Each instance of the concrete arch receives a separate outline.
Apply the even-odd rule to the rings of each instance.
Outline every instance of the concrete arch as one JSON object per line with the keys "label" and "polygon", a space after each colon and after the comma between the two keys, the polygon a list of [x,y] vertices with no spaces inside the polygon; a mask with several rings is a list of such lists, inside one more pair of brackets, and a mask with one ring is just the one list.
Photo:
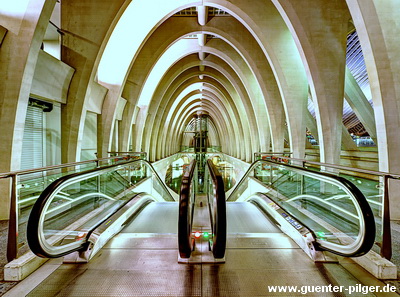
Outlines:
{"label": "concrete arch", "polygon": [[[181,143],[183,131],[191,119],[192,115],[197,111],[204,111],[204,107],[200,107],[200,102],[197,102],[197,106],[195,105],[189,106],[187,110],[182,110],[182,113],[180,115],[181,120],[178,122],[177,129],[177,133],[175,133],[176,139],[175,143]],[[225,125],[224,121],[219,120],[214,122],[220,135],[224,135],[221,141],[226,143],[228,136],[223,133],[229,131],[229,128]],[[207,111],[213,119],[218,119],[221,115],[215,107],[212,102],[207,102],[211,105],[208,107],[206,103],[205,106],[209,108],[206,108],[205,111]]]}
{"label": "concrete arch", "polygon": [[[279,120],[272,122],[274,123],[272,131],[276,134],[280,131],[282,132],[277,135],[279,136],[274,137],[275,141],[274,143],[279,143],[275,146],[278,147],[282,147],[278,144],[281,143],[283,148],[283,127],[283,116],[282,118],[283,113],[282,104],[279,97],[278,97],[277,101],[276,99],[274,100],[278,102],[273,106],[268,109],[273,111],[270,112],[274,114],[273,118],[279,118]],[[188,28],[188,31],[184,33],[190,33],[189,29],[191,30],[195,30],[195,29],[199,30],[200,27],[198,25],[195,19],[188,21],[188,20],[192,18],[186,18],[189,19],[185,21],[181,19],[187,19],[185,18],[177,18],[179,22],[186,24],[184,27],[182,24],[177,28]],[[213,26],[217,26],[210,23],[207,27],[207,32],[214,34],[217,32],[225,35],[225,39],[229,39],[229,36],[227,36],[226,30],[220,29],[222,30],[217,30],[213,29]],[[133,105],[131,108],[126,109],[126,111],[124,115],[124,121],[129,121],[130,115],[134,114],[133,113],[134,107]],[[265,87],[266,86],[273,86],[275,82],[271,83],[272,72],[270,71],[271,73],[268,82],[266,79],[262,81],[261,81],[260,85]],[[167,21],[166,23],[166,27],[165,31],[171,32],[170,28],[173,24],[172,20],[171,22]],[[257,65],[258,63],[259,65],[262,60],[261,54],[257,55],[260,57],[257,62],[251,62],[252,65]],[[138,73],[146,73],[146,71],[131,71],[132,75],[138,76]],[[124,136],[120,137],[127,140],[128,138],[129,132],[125,131]],[[236,26],[238,27],[243,26],[231,19],[233,18],[229,18],[230,19],[230,23],[234,23],[236,22]],[[278,89],[279,88],[275,87],[275,95],[273,96],[269,96],[275,98],[278,93]],[[152,50],[149,50],[147,57],[151,54],[153,54],[153,57],[156,56]],[[263,64],[264,66],[268,65],[269,68],[269,66],[264,57],[264,64],[261,63],[261,67]],[[129,127],[125,129],[128,130],[131,125],[126,125],[126,124],[121,126],[125,127]],[[264,141],[264,143],[263,147],[267,148],[267,145],[264,145],[269,142],[268,141]],[[252,48],[254,52],[254,44],[252,44],[252,45],[247,48]],[[243,35],[244,32],[239,32],[238,34],[239,36]],[[170,35],[172,34],[168,34],[169,42],[170,42],[171,37]],[[136,85],[143,85],[139,82],[135,82]],[[241,45],[239,41],[236,42],[237,46]],[[154,39],[159,39],[155,37],[160,36],[155,33],[156,34]],[[279,108],[276,107],[280,105],[281,111],[280,113]],[[220,21],[214,21],[217,25]],[[166,35],[160,33],[161,37]],[[179,34],[183,34],[183,32],[179,31]],[[226,26],[218,25],[223,28]],[[161,29],[161,25],[160,27],[160,31],[165,32]],[[151,48],[155,48],[154,44]],[[130,82],[130,78],[128,78],[128,82]],[[272,100],[267,100],[268,103]],[[263,137],[264,140],[268,137]],[[190,27],[191,24],[193,28]],[[228,18],[223,18],[223,19],[227,19]],[[163,44],[167,44],[168,42],[167,43],[163,43]],[[264,129],[261,130],[264,132]],[[143,66],[142,64],[139,65]],[[257,45],[256,42],[255,45]],[[127,85],[130,86],[130,84]],[[258,72],[260,71],[255,71]],[[266,92],[265,90],[264,93]]]}
{"label": "concrete arch", "polygon": [[[181,85],[186,79],[185,77],[180,76],[178,82],[175,82],[176,87],[174,87],[173,91],[167,91],[171,94],[175,91],[174,89],[178,88],[179,85],[182,89],[186,87]],[[189,71],[186,78],[194,77],[198,77],[199,74],[207,74],[204,72],[199,72],[199,70],[195,68],[194,69],[191,74]],[[146,135],[151,135],[151,133],[147,132],[153,130],[147,124],[146,126],[148,130],[143,134]],[[149,123],[156,123],[154,119],[152,118],[148,118]],[[230,84],[223,78],[219,78],[225,80],[224,84],[225,86]],[[214,72],[214,76],[221,76],[218,72]],[[235,92],[232,86],[230,91],[231,94]],[[160,98],[164,97],[161,95],[157,95],[154,97]],[[176,67],[180,70],[178,72],[182,69],[180,65]],[[155,109],[153,110],[154,114],[157,114],[157,110]],[[165,95],[165,98],[169,98],[171,96],[169,95]],[[161,84],[164,85],[171,85],[168,83],[164,83],[166,84]],[[176,75],[172,75],[172,77],[176,77]],[[146,136],[145,137],[142,139],[146,139]],[[157,125],[153,125],[156,126],[157,128]]]}
{"label": "concrete arch", "polygon": [[[0,152],[2,157],[0,159],[0,172],[8,172],[20,169],[20,163],[22,152],[22,142],[25,123],[26,112],[36,64],[39,54],[41,44],[52,12],[55,4],[55,0],[49,1],[37,1],[31,0],[26,2],[26,11],[20,15],[10,18],[0,15],[2,19],[2,24],[8,31],[1,46],[0,63],[0,72],[2,79],[0,81],[0,124],[2,128],[2,132],[0,136]],[[8,219],[10,203],[9,198],[9,186],[2,186],[0,190],[0,219]]]}
{"label": "concrete arch", "polygon": [[[227,76],[234,75],[233,73],[229,74],[225,72],[223,76],[219,71],[210,70],[208,74],[206,71],[202,72],[198,72],[195,74],[196,76],[200,74],[210,75],[219,79],[217,80],[223,81],[223,83],[228,89],[231,95],[234,98],[236,106],[237,104],[240,107],[243,103],[243,107],[241,110],[242,117],[246,115],[245,108],[245,102],[241,102],[241,100],[235,95],[237,91],[243,90],[243,87],[239,87],[238,84],[239,80],[230,78],[229,81],[224,77]],[[165,91],[156,91],[154,98],[158,98],[169,97],[168,92],[172,94],[173,91],[167,91],[165,87]],[[152,131],[152,127],[149,127],[149,125],[146,125],[143,140],[146,140],[146,135],[152,135],[148,131]],[[183,77],[179,77],[179,81],[174,84],[179,85],[186,79]],[[167,77],[172,77],[170,78],[171,82],[175,77],[178,77],[178,73],[173,75],[167,75]],[[250,148],[249,146],[246,153],[248,159],[251,158]],[[154,117],[151,117],[146,120],[150,123],[154,123]],[[165,86],[170,86],[172,83],[160,83],[160,85]],[[157,113],[157,109],[153,109],[153,114],[156,115]],[[179,67],[179,74],[182,67]],[[251,143],[251,139],[248,139],[248,142]],[[237,86],[231,85],[232,83]],[[215,67],[219,67],[217,64]],[[241,95],[245,97],[245,94]],[[251,112],[250,108],[248,112]],[[254,114],[253,116],[253,122],[254,120]],[[146,147],[149,145],[147,143]]]}
{"label": "concrete arch", "polygon": [[[360,41],[364,56],[370,82],[375,115],[376,131],[378,141],[379,169],[385,172],[398,172],[400,167],[400,148],[399,144],[400,136],[400,112],[399,108],[400,102],[400,56],[398,44],[398,39],[400,31],[400,25],[399,21],[400,16],[399,3],[393,0],[383,1],[366,0],[368,1],[346,0],[347,4],[355,25]],[[391,185],[390,190],[393,194],[390,202],[391,218],[395,220],[400,219],[400,211],[398,207],[400,199],[398,195],[399,190],[397,185]]]}
{"label": "concrete arch", "polygon": [[[210,146],[214,146],[221,147],[220,140],[220,134],[216,126],[213,119],[209,114],[207,119],[208,127],[208,142]],[[191,133],[186,133],[187,130],[190,124],[194,119],[195,114],[193,114],[191,119],[189,116],[189,121],[187,125],[184,127],[185,131],[182,135],[181,147],[190,146],[193,139],[193,134]]]}
{"label": "concrete arch", "polygon": [[[212,62],[215,64],[221,64],[218,59],[222,59],[230,68],[232,68],[242,82],[255,115],[255,120],[257,127],[255,131],[258,131],[259,137],[260,151],[267,151],[270,137],[270,121],[267,112],[266,100],[258,82],[255,78],[251,70],[241,56],[225,43],[219,42],[212,42],[212,40],[203,47],[203,52],[212,54],[205,59],[206,62]],[[242,100],[246,100],[246,98],[242,98]]]}
{"label": "concrete arch", "polygon": [[[164,121],[164,117],[162,117],[160,121],[157,121],[157,118],[155,123],[154,121],[154,126],[156,130],[156,134],[155,132],[152,136],[156,135],[160,135],[160,132],[161,130],[157,128],[160,127],[160,123],[163,123]],[[171,107],[174,100],[169,100],[168,104],[164,106],[166,107],[164,111],[163,110],[160,112],[167,112]],[[178,69],[183,69],[184,66],[178,66]],[[176,97],[171,97],[174,98]],[[158,129],[158,134],[157,132]],[[183,88],[182,86],[181,88]],[[157,113],[159,113],[158,111]]]}
{"label": "concrete arch", "polygon": [[[224,136],[219,140],[225,143],[228,136],[223,134],[228,132],[229,129],[224,122],[220,120],[221,114],[215,107],[212,102],[207,102],[211,105],[207,107],[207,103],[202,103],[199,101],[193,102],[189,104],[186,110],[182,110],[178,117],[180,120],[176,124],[177,129],[175,134],[175,143],[181,143],[183,135],[185,128],[190,121],[193,115],[197,111],[207,111],[212,118],[218,120],[214,122],[220,135]],[[206,109],[203,108],[206,107]]]}
{"label": "concrete arch", "polygon": [[[293,38],[281,16],[271,1],[243,0],[235,0],[228,3],[224,0],[215,0],[209,5],[217,6],[227,11],[241,22],[255,38],[263,51],[269,62],[274,73],[284,105],[289,132],[290,143],[293,150],[293,156],[303,158],[305,150],[305,119],[302,115],[306,114],[308,91],[308,86],[306,73],[300,55]],[[302,4],[305,9],[309,4]]]}
{"label": "concrete arch", "polygon": [[[223,105],[225,106],[228,111],[230,117],[236,125],[233,130],[238,137],[242,137],[239,139],[244,139],[243,128],[239,118],[239,114],[234,104],[232,104],[232,99],[228,92],[223,85],[214,79],[206,76],[201,80],[199,78],[195,73],[192,78],[186,81],[186,84],[197,82],[201,82],[208,83],[212,84],[214,88],[217,87],[219,91],[218,94],[223,95],[221,96],[215,97],[223,101]],[[244,156],[244,146],[239,146],[237,158],[238,157]],[[237,122],[236,123],[236,119],[239,119]],[[169,128],[168,131],[172,131]],[[170,148],[169,150],[170,154],[171,152]]]}
{"label": "concrete arch", "polygon": [[[156,121],[153,126],[154,126],[156,130],[157,132],[157,128],[160,126],[158,126],[158,122]],[[153,113],[158,114],[160,113],[157,111]],[[256,128],[258,129],[254,129],[257,131],[262,130],[260,129]],[[155,133],[152,133],[152,137],[153,135],[157,135],[157,133],[153,134]],[[181,69],[180,67],[179,69]],[[235,79],[234,81],[236,81]],[[154,147],[153,145],[152,147]]]}
{"label": "concrete arch", "polygon": [[[314,1],[312,6],[305,6],[305,2],[301,1],[281,0],[272,0],[290,29],[302,58],[304,66],[307,70],[311,93],[317,110],[317,123],[319,134],[320,154],[321,162],[338,164],[340,159],[342,128],[341,130],[343,105],[346,53],[346,40],[350,16],[344,1]],[[319,15],[319,18],[314,18],[313,15]]]}
{"label": "concrete arch", "polygon": [[[228,113],[224,105],[221,101],[214,97],[209,99],[207,96],[203,96],[204,100],[203,101],[204,106],[209,106],[206,103],[210,101],[215,108],[215,110],[221,113],[222,117],[215,117],[216,119],[220,119],[221,123],[218,120],[217,123],[219,125],[224,123],[228,125],[226,126],[230,126],[230,118]],[[165,143],[170,137],[169,133],[176,135],[175,129],[169,125],[163,127],[165,128],[159,131],[163,132],[157,137],[154,139],[162,139],[161,142],[161,148],[163,148]],[[179,110],[175,109],[174,111],[174,119],[185,107],[186,102],[182,102],[182,104],[179,104]],[[231,139],[235,140],[235,133],[232,133],[233,129],[227,130],[229,131],[224,131],[221,135],[225,136],[230,135]],[[157,156],[161,158],[162,156],[162,152],[158,152]],[[208,108],[206,111],[211,112]],[[173,120],[172,124],[175,122]],[[163,135],[165,137],[160,137]],[[159,148],[160,146],[155,146]],[[163,122],[165,121],[160,121]]]}
{"label": "concrete arch", "polygon": [[[188,103],[185,101],[190,100],[190,96],[201,94],[199,90],[198,91],[194,91],[189,94],[183,98],[177,105],[175,109],[168,109],[168,106],[165,110],[162,118],[160,122],[160,128],[158,131],[158,136],[153,138],[162,144],[156,146],[157,149],[156,156],[157,159],[161,158],[166,155],[165,152],[166,146],[166,141],[171,138],[171,134],[177,133],[171,128],[172,121],[166,121],[167,115],[168,113],[171,119],[174,119]],[[229,116],[227,116],[226,110],[222,104],[218,104],[218,110],[220,110],[224,116],[223,121],[229,122]],[[203,96],[204,99],[208,99],[207,96]],[[172,99],[169,103],[176,100]],[[163,122],[165,125],[161,126]],[[216,100],[214,98],[210,100]],[[225,132],[223,135],[227,135]],[[218,103],[220,102],[215,102]]]}

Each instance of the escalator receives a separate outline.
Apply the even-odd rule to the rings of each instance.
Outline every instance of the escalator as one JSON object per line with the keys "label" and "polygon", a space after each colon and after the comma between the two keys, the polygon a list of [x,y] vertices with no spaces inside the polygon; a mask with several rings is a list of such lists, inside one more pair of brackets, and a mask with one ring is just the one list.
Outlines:
{"label": "escalator", "polygon": [[[328,251],[342,256],[351,257],[360,256],[369,251],[373,244],[375,236],[375,226],[372,212],[364,196],[352,183],[340,177],[327,173],[310,171],[299,167],[262,160],[256,161],[244,176],[230,196],[226,199],[221,175],[212,162],[208,159],[203,191],[207,196],[204,204],[208,206],[209,226],[208,236],[209,248],[215,258],[224,258],[227,234],[227,216],[235,207],[232,203],[242,203],[242,210],[246,209],[244,202],[252,203],[270,220],[287,234],[314,259],[318,258],[318,251]],[[32,210],[28,225],[28,240],[32,251],[39,256],[52,258],[64,256],[77,251],[81,258],[88,260],[111,238],[122,230],[143,209],[150,203],[176,203],[148,161],[138,160],[121,165],[115,165],[73,174],[56,180],[43,192]],[[198,189],[195,182],[196,162],[192,161],[182,181],[177,228],[179,252],[181,258],[190,258],[195,243],[192,229]],[[230,233],[247,233],[235,230]]]}
{"label": "escalator", "polygon": [[375,224],[372,211],[366,199],[359,189],[346,179],[329,173],[312,171],[300,167],[264,160],[258,160],[252,164],[235,189],[227,199],[227,204],[242,203],[252,203],[270,220],[297,243],[313,260],[317,261],[321,260],[321,252],[327,251],[337,255],[348,257],[355,257],[364,255],[373,247],[375,236]]}
{"label": "escalator", "polygon": [[[85,262],[84,267],[79,264],[65,264],[56,270],[27,296],[83,296],[87,294],[106,296],[162,296],[166,295],[187,296],[264,296],[267,288],[259,283],[309,285],[355,285],[360,283],[339,264],[314,264],[324,260],[322,252],[327,251],[344,256],[359,256],[365,254],[372,246],[375,234],[372,212],[361,193],[349,182],[330,174],[312,172],[293,166],[266,161],[255,161],[230,196],[226,198],[221,175],[211,161],[207,161],[201,192],[196,183],[196,162],[192,162],[183,176],[179,203],[174,200],[150,164],[145,161],[134,161],[130,163],[72,175],[58,180],[43,192],[32,212],[29,222],[29,245],[38,256],[53,258],[63,256],[66,263]],[[177,263],[224,263],[226,258],[225,265],[181,265]],[[61,200],[59,193],[68,194],[69,200]]]}
{"label": "escalator", "polygon": [[38,256],[50,258],[62,257],[75,252],[75,256],[68,258],[84,262],[90,260],[102,247],[110,239],[132,221],[135,216],[151,203],[177,204],[149,162],[142,160],[136,160],[122,164],[109,166],[72,174],[57,179],[44,190],[33,207],[29,218],[27,230],[28,242],[31,249]]}
{"label": "escalator", "polygon": [[187,173],[183,177],[180,198],[178,234],[179,246],[179,263],[221,263],[225,262],[226,237],[227,220],[226,222],[226,202],[223,179],[220,173],[211,160],[206,160],[205,167],[201,170],[202,182],[196,183],[199,179],[195,177],[196,167],[196,161],[192,162]]}

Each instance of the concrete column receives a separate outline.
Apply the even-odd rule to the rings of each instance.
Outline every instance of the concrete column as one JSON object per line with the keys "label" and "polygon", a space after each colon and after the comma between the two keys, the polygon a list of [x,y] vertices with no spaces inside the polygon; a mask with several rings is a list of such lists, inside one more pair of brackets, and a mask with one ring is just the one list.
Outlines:
{"label": "concrete column", "polygon": [[340,0],[325,1],[321,0],[310,1],[306,0],[273,0],[274,3],[291,31],[307,71],[309,84],[316,108],[317,121],[319,138],[321,161],[328,163],[339,164],[340,159],[342,128],[341,129],[344,92],[345,65],[346,59],[346,40],[350,15],[344,2]]}
{"label": "concrete column", "polygon": [[348,131],[344,124],[342,122],[342,149],[347,151],[350,150],[358,150],[358,148]]}
{"label": "concrete column", "polygon": [[[400,34],[400,11],[398,1],[394,0],[379,1],[373,0],[346,0],[347,4],[353,19],[360,41],[368,73],[373,101],[376,125],[377,142],[379,159],[379,171],[398,173],[400,166],[400,112],[399,108],[400,104],[400,52],[398,42]],[[400,202],[400,185],[393,183],[390,188],[391,219],[400,220],[400,209],[398,206]]]}
{"label": "concrete column", "polygon": [[369,135],[376,144],[377,142],[376,125],[374,115],[374,111],[371,105],[368,101],[363,92],[356,81],[348,68],[346,68],[345,93],[345,98],[352,109],[357,116],[360,121],[364,126]]}
{"label": "concrete column", "polygon": [[101,114],[99,115],[98,136],[98,157],[100,158],[108,156],[107,152],[109,151],[112,140],[113,128],[115,121],[115,116],[117,105],[118,99],[120,96],[121,88],[118,86],[103,84],[104,86],[108,87],[109,90],[104,100]]}
{"label": "concrete column", "polygon": [[[62,107],[62,163],[79,161],[81,143],[83,132],[85,117],[85,103],[89,100],[91,95],[90,88],[91,83],[95,80],[99,59],[112,29],[124,8],[125,0],[118,0],[110,2],[100,2],[93,0],[70,0],[62,3],[61,10],[61,26],[63,30],[62,47],[61,55],[64,62],[74,68],[75,72],[70,85],[67,100],[67,104]],[[105,128],[101,129],[98,139],[109,139],[100,133],[110,131],[110,125]],[[102,119],[99,123],[108,123],[113,122]],[[99,156],[103,154],[104,149],[100,152]],[[114,111],[109,110],[110,114]]]}
{"label": "concrete column", "polygon": [[[16,12],[15,7],[10,9],[6,3],[2,4],[0,10],[0,17],[3,25],[8,31],[3,40],[0,53],[0,97],[0,124],[2,131],[0,134],[0,153],[2,157],[0,159],[0,172],[7,172],[20,169],[20,164],[22,149],[22,142],[27,106],[34,73],[42,41],[52,12],[55,4],[55,0],[48,1],[40,0],[27,0],[21,2]],[[0,190],[0,219],[8,219],[10,202],[9,201],[9,189],[7,185],[2,182]]]}
{"label": "concrete column", "polygon": [[203,34],[198,34],[199,47],[200,46],[205,46],[206,42],[206,38],[207,34],[201,33]]}
{"label": "concrete column", "polygon": [[[303,64],[295,43],[287,27],[280,14],[271,1],[245,0],[233,0],[227,6],[233,15],[237,15],[257,41],[269,63],[275,77],[274,78],[279,88],[281,104],[284,108],[284,112],[289,131],[289,138],[291,149],[296,157],[304,156],[305,148],[305,121],[304,116],[306,112],[308,83]],[[283,151],[283,128],[279,128],[282,136],[281,142],[276,143],[274,135],[272,133],[272,143],[274,151]],[[282,114],[279,109],[267,107],[270,119],[277,117]],[[271,119],[271,130],[274,134],[274,124]],[[285,118],[284,117],[283,121],[279,121],[283,127]]]}

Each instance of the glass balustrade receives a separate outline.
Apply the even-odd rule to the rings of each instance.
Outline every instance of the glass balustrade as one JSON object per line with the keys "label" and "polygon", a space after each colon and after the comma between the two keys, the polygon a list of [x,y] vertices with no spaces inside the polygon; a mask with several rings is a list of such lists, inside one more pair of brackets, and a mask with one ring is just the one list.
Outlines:
{"label": "glass balustrade", "polygon": [[[103,223],[126,204],[134,199],[139,199],[139,194],[144,193],[151,196],[156,201],[173,201],[173,199],[148,161],[138,160],[118,165],[113,165],[72,174],[59,178],[49,185],[41,194],[31,212],[28,227],[28,238],[31,249],[41,255],[52,257],[60,255],[75,249],[80,249],[88,240],[91,232],[99,223]],[[43,250],[37,252],[38,246]]]}
{"label": "glass balustrade", "polygon": [[313,231],[317,244],[323,249],[340,254],[353,256],[362,254],[372,246],[375,236],[375,225],[372,212],[365,197],[356,186],[344,178],[325,173],[317,172],[286,164],[282,164],[266,161],[256,161],[247,175],[243,178],[238,187],[227,200],[232,201],[243,200],[255,193],[264,193],[283,209],[289,213],[300,222]]}

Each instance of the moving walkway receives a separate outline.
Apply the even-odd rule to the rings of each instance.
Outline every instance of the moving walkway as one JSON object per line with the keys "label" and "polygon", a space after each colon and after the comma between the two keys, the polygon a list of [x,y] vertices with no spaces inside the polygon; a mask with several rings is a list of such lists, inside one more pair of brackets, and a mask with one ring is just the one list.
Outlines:
{"label": "moving walkway", "polygon": [[60,257],[76,252],[76,261],[89,261],[101,248],[107,241],[122,230],[132,219],[136,215],[150,203],[167,201],[174,204],[174,199],[150,163],[144,160],[136,160],[121,164],[108,166],[71,174],[57,179],[46,188],[40,196],[33,207],[28,222],[28,241],[31,249],[37,256],[52,258]]}
{"label": "moving walkway", "polygon": [[[124,164],[63,177],[52,184],[42,193],[31,214],[28,230],[30,247],[39,256],[54,258],[66,255],[66,262],[88,262],[88,274],[92,267],[103,267],[104,271],[124,270],[128,273],[135,272],[146,285],[150,282],[142,278],[151,272],[164,286],[164,276],[152,270],[172,271],[169,276],[172,281],[183,277],[192,281],[179,290],[170,289],[178,295],[191,296],[207,295],[217,296],[224,290],[238,289],[241,283],[232,284],[229,276],[234,270],[236,278],[246,278],[250,275],[263,275],[260,271],[280,275],[270,283],[280,283],[282,268],[276,263],[262,263],[281,254],[283,258],[277,262],[289,261],[291,268],[287,273],[297,271],[305,277],[295,277],[297,284],[306,284],[311,278],[322,284],[332,283],[331,279],[326,279],[319,266],[313,266],[314,261],[324,261],[323,250],[343,256],[358,256],[367,252],[372,246],[375,233],[372,213],[365,199],[355,186],[345,180],[326,173],[317,173],[295,167],[267,161],[255,162],[237,185],[231,195],[226,199],[221,177],[212,162],[208,162],[205,182],[206,196],[197,195],[194,161],[183,179],[179,204],[174,200],[149,163],[140,160]],[[203,266],[203,273],[191,265],[176,266],[176,251],[181,259],[188,259],[198,252],[200,240],[193,237],[198,229],[208,231],[208,238],[202,238],[215,259],[227,259],[223,266]],[[208,214],[209,226],[205,228],[197,213]],[[342,268],[335,267],[329,274],[345,273]],[[44,287],[39,286],[32,295],[43,293]],[[81,269],[77,266],[75,272],[77,279],[81,278]],[[199,277],[210,280],[208,285],[198,281]],[[59,192],[69,195],[70,200],[59,197]],[[68,280],[69,284],[76,291],[79,285]],[[231,284],[231,288],[220,282],[221,278]],[[242,264],[240,274],[234,263]],[[67,271],[65,269],[58,272],[58,277]],[[143,284],[139,284],[134,290],[140,290]],[[163,290],[155,288],[158,295]],[[236,296],[231,290],[228,296]],[[124,262],[122,255],[130,264]],[[142,260],[143,268],[138,264]],[[249,262],[243,263],[244,257]]]}
{"label": "moving walkway", "polygon": [[344,178],[325,172],[318,172],[296,166],[264,160],[258,160],[252,164],[235,189],[226,201],[249,202],[254,204],[277,224],[286,233],[315,260],[322,256],[319,252],[326,251],[345,257],[355,257],[364,255],[373,247],[375,236],[375,224],[372,211],[365,197],[356,186]]}

